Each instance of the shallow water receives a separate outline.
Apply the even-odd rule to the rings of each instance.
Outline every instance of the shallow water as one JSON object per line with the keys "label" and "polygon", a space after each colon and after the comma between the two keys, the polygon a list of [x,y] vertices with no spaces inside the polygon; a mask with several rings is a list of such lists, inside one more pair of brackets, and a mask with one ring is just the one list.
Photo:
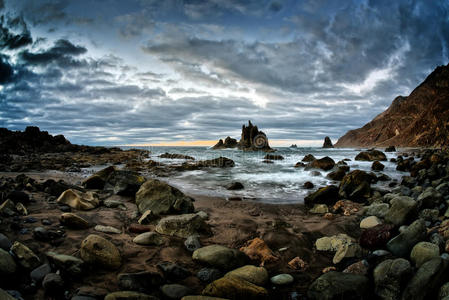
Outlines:
{"label": "shallow water", "polygon": [[[305,170],[301,168],[294,168],[295,164],[303,159],[306,154],[311,154],[318,158],[329,156],[336,162],[346,158],[352,159],[346,162],[352,170],[359,169],[371,172],[371,162],[354,161],[354,158],[361,150],[346,149],[300,148],[277,148],[276,154],[284,156],[284,160],[276,161],[272,164],[261,163],[266,153],[260,152],[244,152],[236,149],[214,150],[204,147],[151,147],[146,149],[151,150],[150,159],[166,164],[179,164],[185,161],[177,159],[160,159],[159,155],[166,152],[183,154],[191,156],[198,160],[214,159],[222,155],[235,161],[235,168],[207,168],[202,170],[186,171],[174,176],[161,179],[177,187],[185,193],[201,195],[224,197],[240,197],[256,201],[260,201],[268,203],[302,203],[305,196],[312,191],[303,188],[303,184],[307,181],[311,181],[315,186],[314,191],[317,187],[329,184],[339,184],[326,178],[326,176],[330,171],[320,171],[321,175],[312,177],[312,170]],[[382,162],[385,166],[384,173],[394,179],[399,179],[406,173],[395,171],[396,163]],[[227,191],[226,186],[235,181],[239,181],[246,187],[243,191]],[[388,159],[396,157],[396,153],[385,153]],[[381,186],[386,183],[379,182],[377,185]]]}

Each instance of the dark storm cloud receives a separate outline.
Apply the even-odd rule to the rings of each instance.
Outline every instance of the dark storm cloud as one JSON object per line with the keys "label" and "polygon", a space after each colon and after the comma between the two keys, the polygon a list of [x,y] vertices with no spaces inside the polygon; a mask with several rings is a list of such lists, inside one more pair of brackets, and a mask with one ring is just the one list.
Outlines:
{"label": "dark storm cloud", "polygon": [[75,46],[69,41],[62,39],[55,42],[54,46],[47,50],[41,52],[33,53],[27,50],[20,53],[20,57],[25,63],[39,65],[43,64],[44,65],[48,64],[54,61],[56,61],[64,66],[71,66],[76,65],[80,62],[75,61],[70,57],[77,56],[86,53],[87,49],[81,46]]}
{"label": "dark storm cloud", "polygon": [[[3,15],[0,18],[0,48],[12,50],[20,48],[28,45],[32,43],[32,39],[29,31],[25,22],[22,17],[10,18]],[[17,29],[21,31],[20,33],[16,34],[10,30],[12,29]]]}
{"label": "dark storm cloud", "polygon": [[12,66],[8,63],[5,56],[0,56],[0,84],[4,84],[9,82],[12,80],[13,74],[13,70]]}

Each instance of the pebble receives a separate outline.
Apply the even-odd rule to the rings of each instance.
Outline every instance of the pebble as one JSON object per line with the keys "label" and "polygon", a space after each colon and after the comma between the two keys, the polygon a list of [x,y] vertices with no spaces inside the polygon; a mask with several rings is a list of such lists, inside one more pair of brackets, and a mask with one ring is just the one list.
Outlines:
{"label": "pebble", "polygon": [[188,237],[187,238],[184,243],[185,246],[188,251],[193,252],[198,249],[202,247],[202,246],[197,235],[192,235]]}
{"label": "pebble", "polygon": [[281,274],[271,277],[270,281],[274,284],[277,285],[287,285],[293,283],[294,279],[290,274]]}
{"label": "pebble", "polygon": [[38,220],[36,218],[32,217],[29,217],[25,218],[23,222],[26,223],[36,223]]}
{"label": "pebble", "polygon": [[122,231],[116,228],[111,226],[97,225],[93,228],[97,231],[105,233],[114,234],[120,234],[121,232]]}
{"label": "pebble", "polygon": [[140,234],[133,239],[133,242],[140,245],[153,245],[158,246],[164,244],[164,240],[162,236],[155,232],[143,232],[145,233]]}

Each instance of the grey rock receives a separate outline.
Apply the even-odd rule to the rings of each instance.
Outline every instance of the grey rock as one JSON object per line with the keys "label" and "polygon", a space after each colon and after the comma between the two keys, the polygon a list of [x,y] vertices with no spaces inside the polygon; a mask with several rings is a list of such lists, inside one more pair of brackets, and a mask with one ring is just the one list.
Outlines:
{"label": "grey rock", "polygon": [[369,290],[369,280],[365,276],[354,274],[331,271],[322,275],[313,282],[309,288],[307,295],[311,299],[321,300],[344,299],[363,299],[367,294]]}
{"label": "grey rock", "polygon": [[218,279],[222,277],[223,273],[219,270],[214,268],[202,268],[199,272],[198,270],[197,276],[202,282],[209,283]]}
{"label": "grey rock", "polygon": [[365,208],[365,214],[371,216],[375,216],[380,218],[384,218],[388,212],[389,208],[389,205],[386,203],[374,203],[369,206]]}
{"label": "grey rock", "polygon": [[287,285],[293,283],[294,279],[290,274],[280,274],[270,278],[271,283],[275,285]]}
{"label": "grey rock", "polygon": [[6,251],[9,251],[10,247],[11,249],[12,244],[10,240],[4,234],[0,233],[0,248]]}
{"label": "grey rock", "polygon": [[202,263],[215,267],[226,270],[230,270],[245,265],[249,259],[244,253],[238,250],[229,248],[219,245],[211,245],[195,250],[192,256],[193,260]]}
{"label": "grey rock", "polygon": [[179,299],[192,293],[191,289],[185,286],[178,284],[166,284],[161,287],[161,290],[164,295],[165,296],[169,299]]}
{"label": "grey rock", "polygon": [[60,270],[62,274],[74,277],[80,276],[83,272],[84,264],[83,260],[73,256],[63,254],[59,254],[54,252],[47,252],[46,255],[51,265],[53,265],[55,269]]}
{"label": "grey rock", "polygon": [[33,282],[40,284],[44,278],[47,274],[51,273],[52,270],[49,264],[44,264],[40,266],[31,271],[30,276]]}
{"label": "grey rock", "polygon": [[399,257],[403,257],[407,256],[410,252],[411,248],[417,243],[422,240],[426,237],[427,231],[424,220],[418,219],[409,226],[402,232],[387,243],[387,249],[393,254]]}
{"label": "grey rock", "polygon": [[417,202],[412,198],[406,196],[394,197],[390,202],[391,206],[386,215],[385,218],[386,221],[395,225],[398,226],[402,225],[406,223],[416,214],[417,206]]}
{"label": "grey rock", "polygon": [[188,251],[193,252],[198,249],[202,246],[197,235],[191,235],[189,236],[188,236],[184,243],[185,246]]}

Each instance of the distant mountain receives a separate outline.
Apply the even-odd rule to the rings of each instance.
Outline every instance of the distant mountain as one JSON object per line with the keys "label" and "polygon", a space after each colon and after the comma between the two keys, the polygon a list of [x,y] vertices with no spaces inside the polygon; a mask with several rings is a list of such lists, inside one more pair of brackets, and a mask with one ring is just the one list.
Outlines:
{"label": "distant mountain", "polygon": [[449,146],[449,64],[446,66],[439,66],[407,97],[400,96],[395,99],[387,110],[377,116],[370,122],[365,125],[361,128],[349,131],[337,141],[334,147],[356,147],[389,146],[391,145],[403,147],[440,147]]}

